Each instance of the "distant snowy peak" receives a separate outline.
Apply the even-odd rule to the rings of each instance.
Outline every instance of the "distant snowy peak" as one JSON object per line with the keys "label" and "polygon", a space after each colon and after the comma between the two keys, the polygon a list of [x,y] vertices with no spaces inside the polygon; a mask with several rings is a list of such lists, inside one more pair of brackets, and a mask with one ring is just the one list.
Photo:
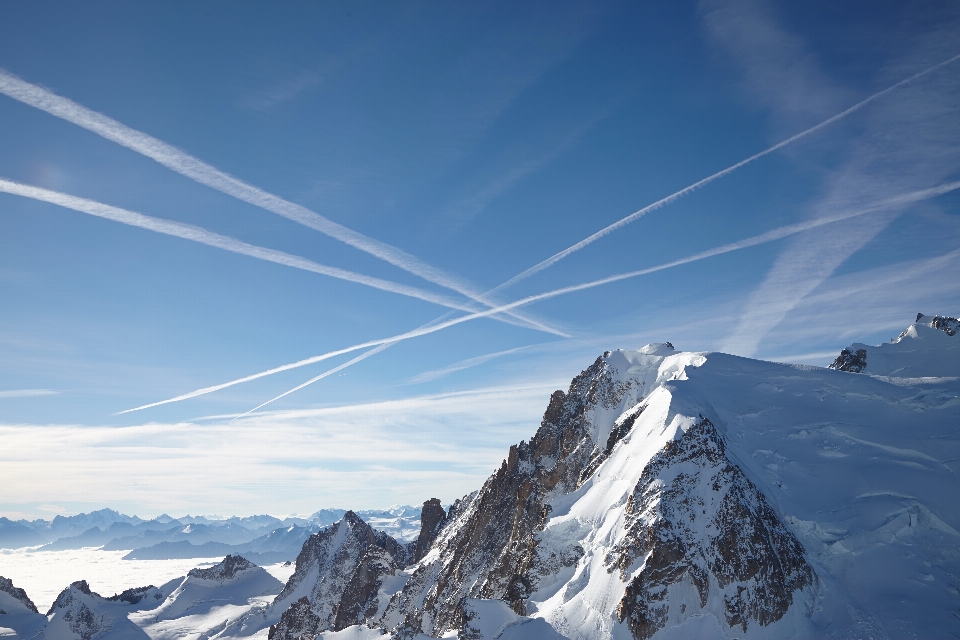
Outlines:
{"label": "distant snowy peak", "polygon": [[[192,616],[198,629],[211,637],[223,630],[227,624],[237,623],[247,612],[254,599],[264,605],[266,599],[275,596],[282,587],[282,583],[264,569],[239,556],[229,555],[216,565],[203,569],[192,569],[185,578],[169,582],[161,588],[165,600],[153,610],[131,617],[139,624],[148,629],[148,635],[166,637],[171,621]],[[212,611],[218,611],[217,615],[211,617]],[[210,631],[218,625],[219,631]]]}
{"label": "distant snowy peak", "polygon": [[943,377],[960,376],[960,339],[956,335],[960,327],[960,319],[948,316],[926,316],[920,313],[915,321],[888,344],[873,346],[856,343],[843,350],[829,368],[841,371],[902,378]]}
{"label": "distant snowy peak", "polygon": [[6,614],[12,613],[8,609],[12,610],[19,609],[23,609],[38,614],[38,610],[22,588],[17,588],[10,579],[0,576],[0,609]]}
{"label": "distant snowy peak", "polygon": [[111,598],[105,598],[92,591],[87,582],[82,580],[73,583],[60,593],[47,614],[48,621],[44,630],[44,640],[90,640],[101,637],[122,638],[143,638],[143,632],[127,617],[131,611],[147,609],[158,606],[164,597],[155,586],[129,590]]}
{"label": "distant snowy peak", "polygon": [[386,581],[406,565],[413,553],[414,544],[402,545],[385,533],[375,530],[352,511],[347,511],[337,523],[313,535],[305,542],[296,562],[296,569],[272,605],[273,612],[282,614],[269,631],[270,640],[291,640],[304,637],[314,637],[322,631],[337,631],[375,617],[385,605],[385,598],[381,598],[381,589]]}
{"label": "distant snowy peak", "polygon": [[[352,512],[376,530],[385,532],[397,541],[406,542],[416,541],[420,531],[420,508],[407,505],[395,505],[383,510],[357,510]],[[323,509],[309,516],[307,523],[316,529],[330,526],[339,521],[348,511],[344,509]]]}

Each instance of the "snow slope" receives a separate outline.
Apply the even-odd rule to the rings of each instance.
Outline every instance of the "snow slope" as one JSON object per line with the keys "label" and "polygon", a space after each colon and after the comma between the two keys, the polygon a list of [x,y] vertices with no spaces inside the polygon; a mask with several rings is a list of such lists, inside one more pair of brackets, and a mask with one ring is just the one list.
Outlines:
{"label": "snow slope", "polygon": [[873,346],[856,343],[845,349],[830,368],[876,375],[903,377],[960,377],[960,340],[954,338],[960,328],[959,319],[946,316],[926,316],[918,313],[916,321],[888,344]]}

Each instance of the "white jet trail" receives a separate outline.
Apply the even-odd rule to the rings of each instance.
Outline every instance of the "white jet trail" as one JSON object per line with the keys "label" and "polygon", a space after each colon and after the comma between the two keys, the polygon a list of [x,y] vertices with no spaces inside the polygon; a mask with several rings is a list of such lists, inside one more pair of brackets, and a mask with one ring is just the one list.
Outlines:
{"label": "white jet trail", "polygon": [[760,152],[753,155],[655,202],[646,206],[598,231],[590,236],[531,267],[490,291],[488,294],[504,289],[541,271],[614,231],[623,227],[648,213],[663,207],[696,190],[752,162],[784,147],[837,121],[860,109],[869,103],[904,85],[959,59],[960,54],[896,83],[837,114]]}
{"label": "white jet trail", "polygon": [[283,393],[267,401],[248,411],[233,418],[231,422],[239,418],[241,418],[275,401],[280,399],[322,379],[340,371],[367,358],[385,350],[396,343],[385,343],[367,351],[351,360],[326,371],[303,383],[298,386]]}
{"label": "white jet trail", "polygon": [[[430,282],[455,291],[487,306],[495,306],[473,285],[426,263],[400,249],[366,236],[331,220],[301,205],[296,204],[244,182],[210,165],[171,145],[61,96],[43,87],[32,84],[0,68],[0,93],[81,127],[154,160],[160,164],[195,181],[233,197],[318,231],[383,260]],[[544,330],[543,324],[531,318],[519,317],[521,321],[532,327]]]}
{"label": "white jet trail", "polygon": [[542,300],[652,273],[780,239],[822,226],[892,207],[932,198],[959,189],[960,180],[934,187],[903,194],[854,211],[781,227],[756,236],[697,253],[690,256],[644,269],[624,273],[527,297],[507,304],[423,327],[401,334],[387,338],[369,341],[288,364],[228,382],[194,391],[172,398],[123,411],[115,415],[128,413],[188,399],[285,371],[309,365],[361,349],[398,342],[436,332],[461,323],[488,316]]}
{"label": "white jet trail", "polygon": [[307,259],[280,251],[249,244],[196,226],[157,218],[87,199],[0,178],[0,191],[50,203],[94,216],[203,244],[247,256],[368,286],[385,291],[415,298],[450,308],[466,311],[474,311],[475,307],[462,304],[447,297],[409,286],[317,263]]}

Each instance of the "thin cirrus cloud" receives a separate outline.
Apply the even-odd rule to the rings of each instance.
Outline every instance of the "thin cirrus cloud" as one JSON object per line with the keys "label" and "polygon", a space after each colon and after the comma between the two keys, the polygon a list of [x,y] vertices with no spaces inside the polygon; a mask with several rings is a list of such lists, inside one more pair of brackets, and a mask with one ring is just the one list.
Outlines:
{"label": "thin cirrus cloud", "polygon": [[304,258],[280,251],[248,244],[230,237],[221,235],[196,226],[157,218],[94,201],[50,190],[11,181],[0,178],[0,192],[12,194],[50,203],[94,216],[211,246],[235,253],[360,284],[385,291],[415,298],[450,308],[466,311],[471,311],[475,309],[444,296],[416,288],[317,263]]}
{"label": "thin cirrus cloud", "polygon": [[[397,248],[364,235],[337,223],[301,205],[296,204],[240,180],[158,139],[129,127],[101,113],[92,110],[42,87],[27,82],[4,69],[0,69],[0,92],[16,100],[77,125],[149,158],[170,169],[201,184],[327,235],[433,283],[457,292],[489,307],[494,305],[474,286],[462,279],[430,265]],[[544,325],[537,320],[513,315],[529,326],[545,330]]]}
{"label": "thin cirrus cloud", "polygon": [[843,111],[815,125],[753,155],[640,209],[600,230],[580,241],[529,268],[497,287],[491,293],[507,288],[544,270],[607,235],[625,226],[647,214],[663,207],[754,161],[772,153],[825,127],[859,110],[868,104],[889,93],[938,69],[959,59],[960,55],[956,55],[873,94]]}
{"label": "thin cirrus cloud", "polygon": [[[863,121],[863,133],[844,143],[846,159],[829,173],[825,195],[811,208],[811,216],[827,216],[900,192],[913,191],[955,176],[960,164],[960,130],[957,126],[955,106],[960,95],[960,84],[949,74],[938,74],[923,82],[915,82],[872,108]],[[765,337],[778,326],[801,301],[835,273],[841,265],[881,234],[902,212],[905,203],[882,214],[848,221],[839,225],[836,232],[818,237],[801,237],[784,247],[761,283],[749,295],[738,322],[721,347],[726,352],[751,357],[757,354]],[[761,5],[747,3],[730,5],[707,15],[708,32],[740,63],[750,81],[751,96],[770,104],[775,111],[789,117],[806,104],[828,104],[842,91],[823,73],[800,39],[785,31]],[[921,51],[910,52],[899,61],[899,67],[916,68],[931,56],[930,45],[925,43]],[[889,88],[886,92],[927,75],[960,57],[954,56]],[[937,44],[933,37],[935,55],[942,56],[943,49],[956,50],[955,43]],[[806,102],[797,98],[797,87],[802,87]]]}
{"label": "thin cirrus cloud", "polygon": [[[847,346],[854,341],[863,342],[865,335],[890,332],[889,336],[879,336],[882,340],[896,336],[913,318],[903,316],[904,307],[927,313],[950,313],[960,307],[960,282],[953,276],[960,265],[960,248],[934,257],[882,266],[853,273],[833,276],[798,303],[794,313],[788,314],[781,324],[780,332],[789,338],[790,343],[800,349],[829,335],[840,346]],[[838,354],[833,351],[830,360]]]}
{"label": "thin cirrus cloud", "polygon": [[[212,500],[231,513],[309,512],[321,504],[361,507],[422,501],[423,486],[441,487],[445,494],[436,496],[447,502],[471,491],[497,466],[509,444],[529,436],[558,380],[535,385],[510,385],[382,402],[296,411],[264,412],[233,422],[218,420],[198,428],[196,422],[139,424],[126,427],[86,425],[0,425],[0,441],[21,443],[15,447],[0,447],[0,464],[11,481],[4,489],[22,503],[42,502],[55,494],[61,502],[95,508],[105,501],[119,509],[160,512],[175,503],[183,513],[209,508]],[[219,461],[211,471],[210,459]]]}
{"label": "thin cirrus cloud", "polygon": [[525,346],[486,354],[462,360],[453,364],[443,368],[425,372],[412,377],[408,382],[410,384],[418,384],[432,381],[453,373],[481,365],[498,358],[524,351],[529,350],[532,346]]}
{"label": "thin cirrus cloud", "polygon": [[896,196],[859,209],[777,228],[762,234],[731,243],[652,267],[620,274],[531,296],[503,305],[441,322],[387,338],[369,341],[288,364],[231,381],[193,391],[182,395],[119,412],[120,415],[189,399],[278,373],[306,366],[361,349],[387,344],[391,344],[433,333],[466,322],[547,299],[664,270],[747,248],[775,241],[826,225],[932,198],[960,189],[960,180],[934,187]]}

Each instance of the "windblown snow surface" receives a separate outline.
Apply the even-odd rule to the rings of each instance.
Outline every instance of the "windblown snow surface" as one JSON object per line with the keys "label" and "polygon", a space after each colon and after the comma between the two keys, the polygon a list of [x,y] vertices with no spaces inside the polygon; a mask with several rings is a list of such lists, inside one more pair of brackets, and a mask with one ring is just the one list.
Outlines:
{"label": "windblown snow surface", "polygon": [[[230,579],[188,578],[149,591],[151,604],[137,604],[121,619],[115,601],[101,607],[75,583],[53,605],[46,639],[128,637],[165,638],[290,637],[342,639],[450,637],[473,638],[571,638],[597,640],[768,638],[960,638],[960,364],[956,320],[922,316],[892,343],[880,347],[850,346],[851,359],[863,348],[866,365],[861,372],[766,362],[717,353],[680,352],[668,343],[606,353],[552,399],[536,437],[515,447],[483,487],[454,504],[432,534],[429,551],[407,568],[367,579],[377,605],[365,623],[337,630],[321,614],[326,604],[301,597],[296,623],[315,630],[297,636],[249,623],[262,618],[282,587],[257,568],[241,566]],[[78,602],[116,630],[62,624],[70,605],[84,621]],[[316,555],[303,552],[296,562],[299,580],[344,580],[307,567]],[[17,612],[26,637],[43,637],[40,616],[21,606]],[[306,544],[340,545],[340,539],[321,533]]]}

